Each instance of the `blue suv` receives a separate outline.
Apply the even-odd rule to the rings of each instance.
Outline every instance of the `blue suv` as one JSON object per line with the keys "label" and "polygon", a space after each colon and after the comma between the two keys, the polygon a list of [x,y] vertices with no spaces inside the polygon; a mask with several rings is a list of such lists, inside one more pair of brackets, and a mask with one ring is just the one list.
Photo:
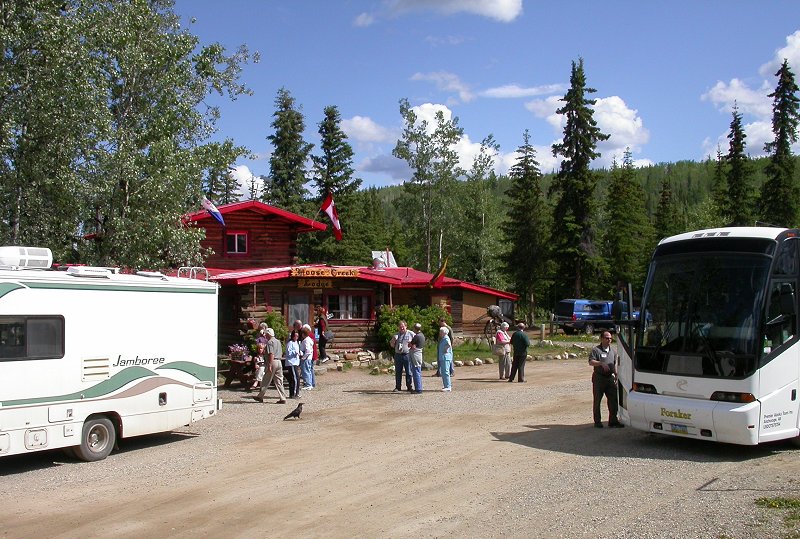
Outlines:
{"label": "blue suv", "polygon": [[554,324],[563,329],[566,334],[573,334],[577,332],[582,332],[587,335],[591,335],[598,329],[614,330],[614,324],[612,312],[613,301],[609,300],[565,299],[557,304],[554,311]]}

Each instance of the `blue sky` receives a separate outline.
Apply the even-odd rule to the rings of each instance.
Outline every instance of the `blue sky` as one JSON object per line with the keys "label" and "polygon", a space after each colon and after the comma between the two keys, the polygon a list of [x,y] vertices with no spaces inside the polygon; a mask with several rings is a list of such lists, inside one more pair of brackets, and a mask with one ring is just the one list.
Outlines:
{"label": "blue sky", "polygon": [[568,85],[572,61],[583,58],[588,85],[596,89],[595,119],[610,139],[601,145],[597,166],[607,166],[629,146],[638,164],[699,160],[716,153],[718,143],[725,154],[733,104],[742,112],[747,135],[747,152],[752,156],[763,155],[763,143],[771,139],[771,98],[779,63],[786,57],[800,81],[800,2],[796,0],[728,1],[673,0],[669,2],[542,0],[177,0],[175,8],[184,25],[204,43],[220,42],[231,51],[243,43],[261,55],[260,62],[246,65],[241,78],[255,93],[232,102],[223,102],[217,138],[230,138],[252,150],[256,157],[237,163],[236,175],[241,179],[269,174],[271,124],[277,90],[285,86],[305,114],[307,141],[318,145],[317,126],[327,105],[337,105],[342,117],[342,126],[355,153],[354,168],[365,185],[383,186],[402,183],[410,175],[404,163],[390,155],[402,128],[398,100],[406,97],[422,118],[432,118],[437,109],[458,118],[465,135],[457,147],[464,167],[469,168],[481,140],[491,133],[501,146],[495,169],[504,174],[513,162],[524,131],[528,128],[543,172],[550,172],[558,166],[549,146],[562,138],[561,120],[555,112]]}

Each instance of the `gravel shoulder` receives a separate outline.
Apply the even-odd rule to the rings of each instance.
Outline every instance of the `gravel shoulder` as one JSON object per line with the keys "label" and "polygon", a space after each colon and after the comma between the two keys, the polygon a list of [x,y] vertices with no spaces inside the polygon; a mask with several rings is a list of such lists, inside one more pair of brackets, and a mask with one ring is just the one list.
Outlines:
{"label": "gravel shoulder", "polygon": [[787,533],[779,511],[757,508],[753,501],[764,496],[800,496],[798,453],[789,443],[745,448],[650,435],[630,429],[593,429],[591,418],[591,385],[585,360],[529,362],[526,384],[498,381],[496,365],[458,368],[452,393],[440,393],[440,380],[425,373],[423,395],[393,394],[394,376],[371,376],[362,370],[325,373],[316,390],[304,394],[305,409],[301,421],[282,421],[292,405],[258,404],[240,389],[219,390],[225,404],[219,416],[176,432],[127,440],[105,461],[85,464],[51,452],[0,459],[0,537],[258,537],[262,536],[331,537],[372,536],[407,537],[481,536],[485,537],[718,538],[780,537]]}

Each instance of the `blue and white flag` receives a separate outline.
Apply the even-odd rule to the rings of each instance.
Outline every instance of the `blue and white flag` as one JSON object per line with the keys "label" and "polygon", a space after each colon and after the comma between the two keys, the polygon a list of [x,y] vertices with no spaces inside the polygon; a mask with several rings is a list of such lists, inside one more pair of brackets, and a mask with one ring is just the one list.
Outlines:
{"label": "blue and white flag", "polygon": [[206,209],[212,217],[214,217],[224,228],[225,224],[223,217],[221,213],[213,203],[207,198],[204,196],[201,202],[202,207]]}

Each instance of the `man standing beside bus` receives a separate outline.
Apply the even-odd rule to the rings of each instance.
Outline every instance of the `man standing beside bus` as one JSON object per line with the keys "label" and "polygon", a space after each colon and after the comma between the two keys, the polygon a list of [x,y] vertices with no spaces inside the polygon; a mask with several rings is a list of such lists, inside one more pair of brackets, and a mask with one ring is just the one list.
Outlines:
{"label": "man standing beside bus", "polygon": [[593,393],[593,412],[594,426],[602,429],[601,412],[600,408],[602,397],[606,397],[609,414],[608,426],[612,428],[621,428],[625,426],[617,418],[618,407],[617,381],[616,377],[617,353],[611,346],[612,335],[608,330],[601,333],[601,341],[599,345],[594,347],[590,353],[588,363],[593,369],[592,381]]}

